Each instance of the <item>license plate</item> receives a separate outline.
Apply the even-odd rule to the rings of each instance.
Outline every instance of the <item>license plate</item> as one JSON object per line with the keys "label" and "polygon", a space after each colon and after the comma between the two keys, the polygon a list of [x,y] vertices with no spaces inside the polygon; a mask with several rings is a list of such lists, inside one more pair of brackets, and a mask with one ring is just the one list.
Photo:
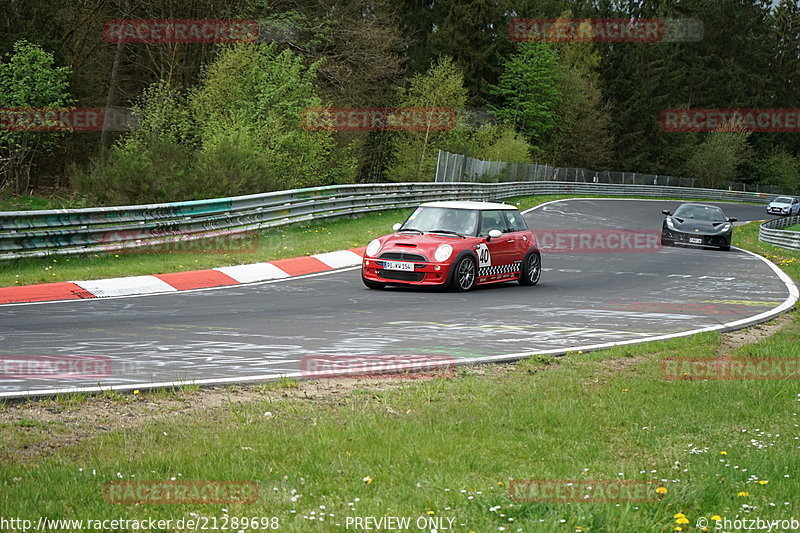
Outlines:
{"label": "license plate", "polygon": [[702,238],[689,238],[689,243],[694,244],[702,244],[703,240]]}
{"label": "license plate", "polygon": [[389,261],[384,261],[384,268],[389,270],[410,271],[414,271],[415,265],[414,263],[403,262]]}

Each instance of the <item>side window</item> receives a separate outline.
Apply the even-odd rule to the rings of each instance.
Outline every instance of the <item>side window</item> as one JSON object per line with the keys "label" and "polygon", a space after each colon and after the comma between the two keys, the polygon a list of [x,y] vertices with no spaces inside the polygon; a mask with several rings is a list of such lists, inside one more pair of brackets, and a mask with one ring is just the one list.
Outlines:
{"label": "side window", "polygon": [[481,223],[480,236],[487,236],[491,230],[496,229],[504,233],[508,232],[504,216],[501,211],[481,211]]}
{"label": "side window", "polygon": [[511,232],[522,231],[526,231],[528,228],[521,214],[517,211],[503,211],[507,222],[507,226]]}

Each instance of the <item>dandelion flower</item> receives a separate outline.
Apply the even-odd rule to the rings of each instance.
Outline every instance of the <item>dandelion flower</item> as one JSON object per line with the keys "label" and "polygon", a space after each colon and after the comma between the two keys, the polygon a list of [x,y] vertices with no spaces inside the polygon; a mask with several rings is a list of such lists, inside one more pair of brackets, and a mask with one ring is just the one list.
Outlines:
{"label": "dandelion flower", "polygon": [[362,480],[363,482],[367,484],[371,484],[373,480],[374,479],[369,476],[365,476]]}
{"label": "dandelion flower", "polygon": [[722,517],[718,515],[714,515],[712,516],[711,516],[710,520],[715,522],[717,521],[721,521],[722,519]]}
{"label": "dandelion flower", "polygon": [[767,480],[759,480],[758,483],[760,485],[765,485],[769,483],[769,481]]}
{"label": "dandelion flower", "polygon": [[676,523],[682,525],[688,524],[689,522],[689,520],[688,519],[684,517],[679,517],[681,518],[676,519]]}
{"label": "dandelion flower", "polygon": [[741,491],[737,493],[737,496],[741,497],[745,497],[749,496],[749,493],[745,491]]}
{"label": "dandelion flower", "polygon": [[672,517],[676,519],[681,518],[685,518],[685,514],[679,512]]}
{"label": "dandelion flower", "polygon": [[661,486],[656,489],[656,493],[660,495],[662,495],[667,494],[668,490],[668,489],[662,486]]}
{"label": "dandelion flower", "polygon": [[728,452],[724,450],[722,451],[719,452],[719,454],[724,456],[728,454]]}

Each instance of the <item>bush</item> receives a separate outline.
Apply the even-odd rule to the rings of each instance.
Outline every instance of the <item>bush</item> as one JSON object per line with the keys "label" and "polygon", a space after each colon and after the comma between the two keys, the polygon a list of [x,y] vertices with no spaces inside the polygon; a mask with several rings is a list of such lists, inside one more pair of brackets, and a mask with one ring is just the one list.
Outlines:
{"label": "bush", "polygon": [[191,199],[194,188],[191,171],[191,154],[182,146],[170,140],[153,137],[147,139],[147,150],[141,150],[131,146],[120,146],[111,150],[97,161],[90,173],[73,176],[73,187],[93,197],[100,205],[121,205],[141,203],[152,203],[173,201],[177,198]]}

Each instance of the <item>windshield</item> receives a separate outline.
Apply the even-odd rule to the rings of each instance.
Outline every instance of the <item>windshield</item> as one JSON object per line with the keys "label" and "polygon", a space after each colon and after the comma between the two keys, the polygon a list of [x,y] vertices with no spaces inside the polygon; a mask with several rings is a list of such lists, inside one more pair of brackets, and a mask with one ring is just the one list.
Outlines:
{"label": "windshield", "polygon": [[429,207],[418,207],[410,217],[404,223],[400,230],[418,230],[424,232],[442,231],[455,233],[465,236],[475,236],[477,229],[478,214],[476,210]]}
{"label": "windshield", "polygon": [[680,218],[716,222],[724,222],[726,219],[722,210],[716,207],[697,205],[681,205],[675,212],[673,216]]}
{"label": "windshield", "polygon": [[793,201],[792,200],[791,198],[783,197],[779,197],[775,199],[774,198],[773,203],[782,204],[789,204]]}

